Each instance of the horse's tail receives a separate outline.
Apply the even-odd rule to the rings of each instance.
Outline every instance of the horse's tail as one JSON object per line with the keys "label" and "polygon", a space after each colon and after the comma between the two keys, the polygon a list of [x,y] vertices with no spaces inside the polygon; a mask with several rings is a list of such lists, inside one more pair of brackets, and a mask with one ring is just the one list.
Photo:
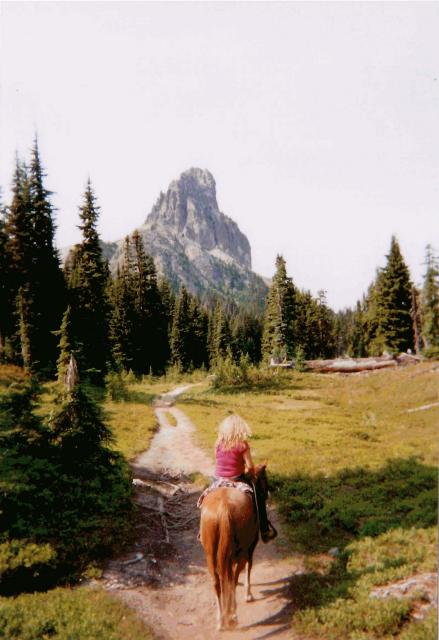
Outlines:
{"label": "horse's tail", "polygon": [[234,606],[233,606],[235,591],[232,560],[233,542],[233,537],[232,522],[230,510],[226,502],[221,500],[217,515],[218,532],[217,561],[218,576],[220,580],[221,592],[220,598],[221,602],[221,609],[226,620],[230,615],[234,613]]}

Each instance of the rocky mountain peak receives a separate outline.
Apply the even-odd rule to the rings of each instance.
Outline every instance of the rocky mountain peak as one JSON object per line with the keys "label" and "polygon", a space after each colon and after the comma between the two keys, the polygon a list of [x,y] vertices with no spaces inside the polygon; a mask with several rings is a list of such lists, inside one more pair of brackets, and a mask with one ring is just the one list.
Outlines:
{"label": "rocky mountain peak", "polygon": [[184,244],[192,244],[226,262],[233,262],[244,268],[251,269],[251,252],[249,242],[239,229],[235,222],[220,212],[217,201],[216,192],[216,183],[211,173],[207,169],[191,168],[181,174],[177,180],[172,181],[166,193],[161,193],[146,221],[144,227],[154,229],[165,227],[167,232],[175,237]]}

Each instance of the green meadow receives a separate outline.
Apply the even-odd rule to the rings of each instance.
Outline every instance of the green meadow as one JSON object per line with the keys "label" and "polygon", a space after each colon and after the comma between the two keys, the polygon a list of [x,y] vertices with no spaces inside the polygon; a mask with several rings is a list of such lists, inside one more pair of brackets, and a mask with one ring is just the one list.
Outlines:
{"label": "green meadow", "polygon": [[[267,461],[274,497],[281,515],[291,551],[304,553],[308,572],[294,579],[291,589],[294,606],[293,628],[305,638],[367,640],[399,637],[405,640],[433,640],[436,636],[436,611],[431,612],[423,622],[413,622],[409,614],[426,596],[422,591],[403,598],[370,598],[373,588],[415,575],[436,570],[437,466],[437,440],[438,408],[412,411],[438,401],[439,371],[429,362],[417,366],[358,375],[323,375],[283,372],[273,376],[271,385],[266,383],[259,389],[241,391],[233,388],[216,391],[208,384],[192,388],[179,402],[196,425],[198,444],[212,455],[218,423],[231,412],[236,412],[249,422],[252,430],[251,446],[255,462]],[[336,548],[336,558],[326,552]]]}

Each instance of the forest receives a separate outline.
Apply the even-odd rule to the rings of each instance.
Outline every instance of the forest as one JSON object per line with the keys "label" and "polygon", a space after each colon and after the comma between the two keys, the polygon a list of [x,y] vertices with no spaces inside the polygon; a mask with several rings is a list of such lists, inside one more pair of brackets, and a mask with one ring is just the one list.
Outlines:
{"label": "forest", "polygon": [[0,226],[0,362],[18,365],[41,378],[62,377],[69,355],[75,354],[81,374],[101,385],[107,374],[116,371],[132,371],[135,375],[163,373],[170,366],[185,371],[202,367],[210,369],[227,356],[238,362],[243,356],[254,364],[266,363],[272,358],[302,360],[346,356],[358,357],[411,350],[428,356],[437,354],[439,343],[439,269],[433,246],[426,246],[424,279],[421,289],[414,285],[396,238],[392,237],[385,265],[378,269],[374,280],[354,308],[335,312],[328,307],[323,288],[315,298],[309,291],[299,289],[288,274],[285,260],[278,255],[265,309],[245,308],[228,299],[210,298],[198,299],[183,287],[176,291],[163,277],[158,277],[153,259],[145,253],[141,236],[137,231],[125,239],[122,263],[112,275],[102,254],[98,231],[99,205],[89,180],[79,210],[79,225],[83,240],[71,250],[65,263],[61,265],[54,239],[55,230],[54,213],[44,181],[45,176],[36,140],[28,163],[17,160],[13,180],[12,199],[8,206],[3,205]]}

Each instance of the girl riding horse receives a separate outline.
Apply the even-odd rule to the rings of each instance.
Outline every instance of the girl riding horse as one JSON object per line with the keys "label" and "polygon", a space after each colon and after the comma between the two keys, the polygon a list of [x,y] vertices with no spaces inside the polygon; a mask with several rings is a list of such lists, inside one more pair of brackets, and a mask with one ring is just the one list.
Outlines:
{"label": "girl riding horse", "polygon": [[265,544],[276,537],[277,532],[268,520],[264,493],[256,480],[255,470],[248,442],[251,432],[249,425],[239,416],[234,414],[227,417],[219,425],[218,436],[215,446],[216,467],[215,472],[215,480],[228,480],[246,482],[256,489],[255,497],[261,537]]}

